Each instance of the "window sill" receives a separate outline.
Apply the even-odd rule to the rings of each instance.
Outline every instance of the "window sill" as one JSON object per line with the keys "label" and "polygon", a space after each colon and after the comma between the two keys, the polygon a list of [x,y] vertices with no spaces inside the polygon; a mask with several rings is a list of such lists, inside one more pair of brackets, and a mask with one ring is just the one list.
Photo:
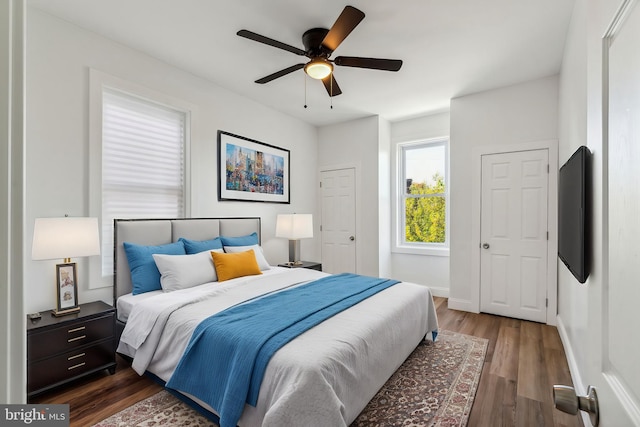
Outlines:
{"label": "window sill", "polygon": [[406,246],[394,246],[391,251],[392,253],[407,254],[419,255],[430,256],[438,256],[449,257],[449,247],[435,248],[431,247],[427,248],[412,246]]}

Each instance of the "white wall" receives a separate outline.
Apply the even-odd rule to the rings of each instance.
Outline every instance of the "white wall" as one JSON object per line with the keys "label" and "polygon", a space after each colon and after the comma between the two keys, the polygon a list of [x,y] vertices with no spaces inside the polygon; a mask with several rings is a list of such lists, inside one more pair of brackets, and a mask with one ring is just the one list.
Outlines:
{"label": "white wall", "polygon": [[[597,387],[601,413],[601,423],[608,425],[638,425],[640,418],[637,402],[639,396],[629,394],[638,384],[617,385],[621,371],[611,362],[609,353],[610,343],[607,328],[610,307],[609,294],[615,283],[608,283],[607,271],[608,265],[607,257],[606,196],[606,173],[605,144],[603,140],[603,96],[605,89],[603,37],[624,0],[576,0],[565,47],[560,83],[560,122],[559,161],[564,162],[579,145],[587,145],[592,154],[591,223],[592,250],[590,275],[584,284],[580,284],[560,262],[558,270],[559,306],[558,311],[558,328],[564,345],[577,394],[585,394],[587,384]],[[629,323],[628,329],[631,334],[636,325]],[[634,379],[622,378],[622,382]]]}
{"label": "white wall", "polygon": [[25,4],[20,0],[0,1],[0,101],[0,182],[0,200],[5,200],[0,215],[0,349],[0,403],[26,403],[26,329],[23,305],[23,267],[24,247],[23,243],[24,157],[24,87],[25,65],[24,61],[25,47]]}
{"label": "white wall", "polygon": [[[284,262],[289,258],[286,240],[274,238],[276,213],[316,213],[316,175],[309,172],[317,170],[317,128],[228,91],[214,84],[136,51],[53,17],[37,9],[29,8],[27,31],[27,118],[25,252],[30,255],[34,219],[38,217],[85,216],[89,214],[89,68],[95,69],[196,106],[191,129],[191,215],[196,217],[213,216],[262,216],[262,237],[267,259],[272,263]],[[220,129],[291,150],[291,205],[217,201],[216,132]],[[27,259],[25,265],[25,311],[30,312],[50,309],[55,305],[54,282],[55,261],[32,261]],[[86,260],[77,258],[81,303],[100,299],[112,303],[111,288],[88,290]],[[319,259],[318,239],[303,240],[301,251],[305,259]]]}
{"label": "white wall", "polygon": [[365,275],[379,275],[379,253],[378,249],[379,241],[379,181],[378,174],[379,158],[380,118],[375,116],[365,118],[338,124],[321,127],[318,131],[318,171],[349,167],[356,167],[356,272]]}
{"label": "white wall", "polygon": [[558,114],[558,76],[553,76],[546,78],[453,99],[451,103],[450,164],[450,220],[451,226],[449,307],[462,309],[471,305],[473,288],[477,281],[472,279],[472,245],[478,245],[478,237],[472,234],[472,214],[473,182],[478,178],[471,173],[474,169],[472,151],[478,147],[503,145],[537,141],[557,140]]}
{"label": "white wall", "polygon": [[[559,104],[559,163],[563,164],[578,147],[587,143],[587,30],[586,20],[587,8],[585,1],[576,1],[569,30],[567,35],[560,79]],[[581,376],[580,372],[585,372],[588,352],[585,344],[589,342],[591,333],[588,329],[588,285],[579,283],[562,262],[558,262],[558,327],[565,340],[565,350],[569,358],[576,387],[582,390],[582,384],[576,384]]]}
{"label": "white wall", "polygon": [[[435,296],[449,297],[449,256],[435,256],[395,253],[390,253],[391,276],[396,279],[425,285],[430,287]],[[448,112],[408,119],[391,123],[391,178],[386,184],[390,187],[394,186],[396,181],[398,160],[397,156],[399,143],[439,137],[448,136],[450,131],[450,116]],[[393,225],[390,221],[386,226],[390,230]],[[394,209],[395,205],[389,208]]]}
{"label": "white wall", "polygon": [[378,255],[379,268],[378,275],[382,277],[391,278],[397,278],[393,273],[393,267],[391,263],[391,206],[391,188],[389,184],[391,181],[391,139],[392,125],[383,118],[379,118],[378,159],[378,229],[379,236]]}

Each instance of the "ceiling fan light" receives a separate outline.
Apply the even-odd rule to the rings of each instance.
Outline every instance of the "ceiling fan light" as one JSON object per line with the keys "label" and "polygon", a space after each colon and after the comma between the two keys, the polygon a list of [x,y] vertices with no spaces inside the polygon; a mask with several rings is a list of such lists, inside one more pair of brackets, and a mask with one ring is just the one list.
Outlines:
{"label": "ceiling fan light", "polygon": [[316,58],[311,61],[306,65],[304,69],[307,74],[312,78],[316,79],[321,80],[330,75],[333,70],[333,65],[328,61],[324,59],[320,58]]}

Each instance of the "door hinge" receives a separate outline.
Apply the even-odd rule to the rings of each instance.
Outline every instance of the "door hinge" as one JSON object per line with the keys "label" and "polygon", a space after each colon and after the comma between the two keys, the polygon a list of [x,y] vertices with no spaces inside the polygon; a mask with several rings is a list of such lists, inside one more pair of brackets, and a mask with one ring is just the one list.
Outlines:
{"label": "door hinge", "polygon": [[550,166],[551,165],[547,164],[547,172],[549,175],[550,171]]}
{"label": "door hinge", "polygon": [[321,180],[319,184],[320,188],[322,188],[322,182]]}
{"label": "door hinge", "polygon": [[547,230],[546,235],[547,240],[549,240],[549,233]]}
{"label": "door hinge", "polygon": [[320,225],[320,231],[322,231],[322,225]]}
{"label": "door hinge", "polygon": [[546,298],[545,301],[545,307],[548,307],[548,298]]}

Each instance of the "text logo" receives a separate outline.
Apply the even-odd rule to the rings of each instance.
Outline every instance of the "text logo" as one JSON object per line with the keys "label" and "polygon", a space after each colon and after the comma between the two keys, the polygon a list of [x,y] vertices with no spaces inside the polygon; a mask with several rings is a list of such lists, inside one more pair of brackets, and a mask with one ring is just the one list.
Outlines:
{"label": "text logo", "polygon": [[26,404],[27,405],[13,404],[0,404],[0,425],[5,426],[21,426],[62,427],[69,427],[69,404],[34,405]]}

